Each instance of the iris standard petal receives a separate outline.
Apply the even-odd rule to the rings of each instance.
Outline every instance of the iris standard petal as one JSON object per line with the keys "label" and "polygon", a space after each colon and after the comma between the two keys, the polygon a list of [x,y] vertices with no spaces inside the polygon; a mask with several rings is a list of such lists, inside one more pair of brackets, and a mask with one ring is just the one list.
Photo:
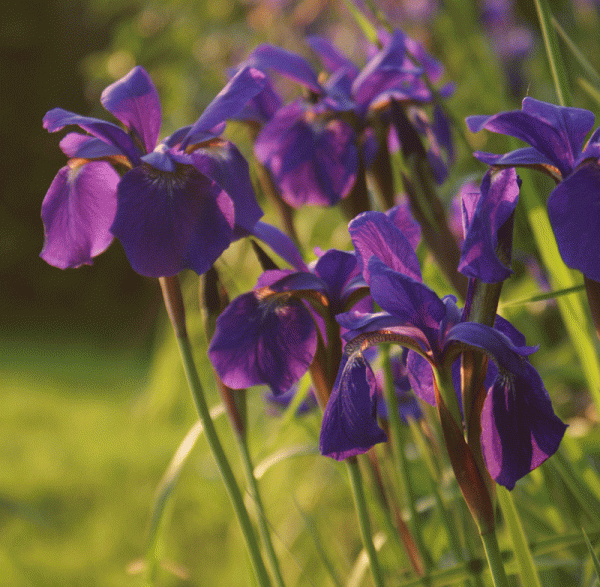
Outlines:
{"label": "iris standard petal", "polygon": [[358,353],[343,358],[331,395],[324,412],[320,436],[320,450],[322,454],[340,460],[363,453],[376,444],[387,440],[387,436],[377,423],[376,412],[376,378],[363,356]]}
{"label": "iris standard petal", "polygon": [[518,374],[500,373],[485,400],[482,412],[482,446],[487,468],[493,478],[499,483],[509,489],[513,488],[516,481],[541,464],[557,450],[567,426],[554,413],[549,396],[538,373],[530,363],[524,363],[523,368]]}
{"label": "iris standard petal", "polygon": [[227,120],[235,118],[242,110],[247,103],[264,89],[266,84],[266,77],[264,73],[250,67],[242,67],[210,103],[191,128],[187,136],[182,143],[182,149],[186,149],[190,145],[206,140],[210,136],[218,136],[223,130],[222,124]]}
{"label": "iris standard petal", "polygon": [[143,67],[137,66],[123,77],[107,87],[102,93],[100,100],[103,106],[127,127],[138,135],[145,149],[146,153],[150,153],[156,146],[159,134],[161,122],[161,109],[159,96],[149,75]]}
{"label": "iris standard petal", "polygon": [[104,162],[91,162],[75,167],[65,166],[58,172],[49,189],[42,204],[42,216],[45,232],[45,243],[40,255],[49,264],[62,269],[79,266],[92,263],[92,258],[103,252],[111,243],[113,236],[109,231],[114,218],[117,203],[116,194],[119,177],[109,164]]}
{"label": "iris standard petal", "polygon": [[417,281],[421,281],[421,273],[417,256],[409,240],[388,216],[381,212],[363,212],[356,217],[348,224],[348,229],[357,254],[358,261],[366,281],[370,282],[369,261],[373,256],[379,259],[393,270],[408,276]]}
{"label": "iris standard petal", "polygon": [[233,202],[215,182],[200,173],[191,165],[181,166],[173,173],[163,172],[144,164],[123,175],[118,187],[118,207],[111,231],[120,241],[134,270],[143,275],[154,277],[174,275],[186,267],[200,274],[205,272],[231,243],[234,213]]}
{"label": "iris standard petal", "polygon": [[600,169],[594,161],[581,167],[554,188],[547,202],[549,216],[561,256],[567,265],[582,272],[586,276],[595,281],[600,281]]}
{"label": "iris standard petal", "polygon": [[300,301],[290,297],[274,296],[261,298],[259,292],[251,292],[235,298],[217,319],[215,333],[208,348],[208,355],[223,382],[231,388],[238,389],[260,384],[268,384],[276,395],[285,393],[307,370],[315,354],[317,342],[316,329],[309,311]]}
{"label": "iris standard petal", "polygon": [[266,223],[260,221],[255,223],[250,232],[273,249],[277,254],[289,263],[295,268],[299,270],[308,271],[306,264],[302,258],[301,254],[290,238],[278,229]]}
{"label": "iris standard petal", "polygon": [[499,246],[507,250],[512,250],[512,229],[509,236],[511,243],[501,243],[501,229],[514,212],[519,196],[520,181],[513,167],[493,173],[489,170],[485,175],[481,184],[481,190],[477,205],[470,219],[465,217],[468,222],[467,231],[461,250],[461,256],[458,270],[468,277],[479,279],[486,283],[494,283],[503,281],[512,275],[512,270],[500,260],[497,253]]}
{"label": "iris standard petal", "polygon": [[307,43],[315,53],[317,53],[322,63],[329,72],[333,73],[340,69],[345,69],[352,79],[355,78],[359,71],[355,64],[351,61],[336,47],[323,37],[310,36],[305,39]]}
{"label": "iris standard petal", "polygon": [[273,70],[282,75],[305,86],[317,94],[321,96],[324,92],[316,74],[308,62],[301,56],[281,48],[266,44],[262,44],[253,50],[243,64],[245,66],[250,66],[262,71]]}

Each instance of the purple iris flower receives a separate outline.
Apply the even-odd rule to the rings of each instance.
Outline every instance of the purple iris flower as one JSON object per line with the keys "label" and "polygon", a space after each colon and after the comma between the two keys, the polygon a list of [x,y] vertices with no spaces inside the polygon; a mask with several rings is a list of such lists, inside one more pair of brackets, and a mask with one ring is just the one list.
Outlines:
{"label": "purple iris flower", "polygon": [[53,180],[42,205],[42,216],[45,228],[45,244],[40,256],[50,264],[64,269],[92,263],[92,258],[104,251],[115,236],[119,239],[134,270],[143,275],[155,277],[174,275],[186,267],[203,274],[235,238],[252,230],[262,214],[255,198],[246,162],[234,145],[219,138],[227,119],[242,109],[246,103],[265,87],[265,74],[249,68],[241,69],[209,105],[193,126],[180,129],[158,144],[161,110],[158,94],[147,72],[139,66],[104,90],[100,101],[125,127],[93,118],[82,116],[57,108],[48,112],[44,118],[44,127],[52,133],[74,124],[89,134],[68,133],[61,142],[61,148],[70,159]]}
{"label": "purple iris flower", "polygon": [[442,299],[422,282],[417,256],[404,236],[382,213],[368,212],[358,216],[348,226],[365,279],[369,285],[372,297],[383,310],[377,313],[348,312],[337,316],[339,324],[348,331],[343,335],[348,340],[334,389],[324,414],[320,443],[321,452],[338,460],[364,452],[376,443],[386,439],[376,420],[376,381],[363,353],[368,347],[383,341],[394,342],[410,349],[408,360],[409,373],[416,395],[431,403],[435,403],[432,368],[439,369],[449,357],[458,356],[461,349],[468,348],[483,352],[496,364],[488,372],[486,397],[482,415],[482,448],[488,470],[496,481],[509,488],[520,478],[543,462],[557,450],[566,427],[553,412],[549,396],[537,372],[527,358],[537,349],[526,346],[522,335],[504,319],[497,318],[494,327],[465,321],[452,296]]}
{"label": "purple iris flower", "polygon": [[[423,69],[413,65],[408,56],[409,52],[422,60],[424,68],[433,79],[439,79],[441,66],[424,52],[422,47],[399,31],[383,36],[384,48],[375,54],[362,71],[326,39],[313,37],[307,40],[312,49],[318,54],[325,68],[330,74],[326,82],[322,83],[310,64],[300,56],[270,45],[261,45],[251,53],[242,65],[266,71],[274,71],[302,85],[306,89],[307,97],[298,99],[280,108],[264,125],[255,142],[255,153],[259,161],[269,170],[280,190],[284,200],[294,208],[305,204],[322,205],[333,205],[350,193],[359,172],[361,159],[367,167],[376,153],[375,138],[367,130],[370,123],[368,116],[393,101],[422,104],[432,101],[432,94],[422,79]],[[437,115],[435,122],[422,121],[423,133],[441,131],[443,125]],[[445,96],[451,92],[451,87],[441,89]]]}
{"label": "purple iris flower", "polygon": [[557,106],[526,97],[523,101],[521,111],[509,111],[490,116],[472,116],[467,118],[467,125],[473,133],[484,129],[516,137],[531,145],[502,155],[480,152],[474,153],[475,157],[485,163],[496,167],[522,166],[540,169],[552,176],[558,184],[548,198],[548,212],[561,256],[567,265],[582,272],[585,276],[595,281],[600,281],[600,133],[600,129],[596,130],[585,144],[585,139],[594,124],[594,115],[587,110]]}
{"label": "purple iris flower", "polygon": [[[297,266],[295,270],[268,270],[260,277],[253,291],[236,297],[217,319],[215,332],[208,349],[208,355],[222,381],[231,388],[238,389],[260,384],[268,384],[275,395],[285,394],[307,371],[315,356],[319,337],[327,340],[323,318],[313,311],[313,307],[331,317],[352,307],[355,301],[353,294],[365,287],[354,253],[331,250],[323,254],[312,267]],[[309,300],[311,305],[307,306],[304,300]]]}

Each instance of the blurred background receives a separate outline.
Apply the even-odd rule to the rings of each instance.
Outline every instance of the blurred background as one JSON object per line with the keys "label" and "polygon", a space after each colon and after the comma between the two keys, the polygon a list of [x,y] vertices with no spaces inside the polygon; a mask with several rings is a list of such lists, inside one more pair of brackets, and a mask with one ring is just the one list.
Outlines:
{"label": "blurred background", "polygon": [[[0,431],[0,585],[142,585],[139,568],[154,491],[176,447],[195,420],[170,331],[165,325],[158,283],[133,273],[117,241],[89,267],[63,271],[49,266],[38,257],[44,241],[39,209],[46,190],[66,159],[57,144],[64,133],[48,134],[42,127],[42,116],[53,107],[111,120],[98,101],[103,89],[139,63],[148,70],[161,96],[163,111],[162,137],[194,120],[227,81],[227,71],[260,42],[270,42],[312,58],[302,38],[309,34],[325,35],[362,66],[365,42],[342,0],[171,0],[167,1],[115,0],[37,0],[5,4],[0,21],[0,117],[2,181],[0,185]],[[546,68],[532,2],[514,7],[510,30],[503,26],[496,36],[483,20],[488,2],[469,4],[462,22],[448,8],[462,3],[424,0],[403,3],[391,0],[378,4],[392,22],[423,42],[445,65],[458,90],[451,102],[460,116],[517,108],[528,91],[538,99],[553,100],[551,80],[535,73]],[[160,585],[245,585],[248,574],[242,543],[210,456],[202,446],[182,476],[164,544],[166,570],[161,571]],[[295,508],[275,490],[267,500],[283,543],[296,549],[303,511],[326,506],[342,525],[348,496],[320,495],[315,489],[341,483],[338,469],[321,459],[311,462],[316,477],[304,480],[297,467],[285,465],[278,473],[294,491]],[[252,395],[257,454],[267,456],[282,435],[313,443],[318,434],[318,416],[308,416],[301,426],[283,431],[264,409],[259,391]],[[593,2],[552,2],[554,11],[585,43],[587,57],[599,56],[598,18]],[[546,334],[570,391],[562,398],[573,414],[586,406],[586,394],[572,395],[582,384],[570,352],[557,346],[562,332],[550,307],[538,331]],[[313,211],[317,227],[305,239],[306,244],[327,243],[330,235],[322,232],[332,211]],[[460,160],[445,189],[449,195],[477,164]],[[234,125],[227,130],[243,152],[250,153],[245,133]],[[288,553],[298,578],[316,552],[304,559]],[[595,108],[584,93],[577,97],[578,106]],[[238,260],[247,250],[235,244],[231,259]],[[239,290],[252,285],[258,273],[246,276]],[[303,577],[299,584],[319,584],[319,579]],[[195,276],[186,276],[194,300]],[[513,42],[503,46],[510,31]]]}

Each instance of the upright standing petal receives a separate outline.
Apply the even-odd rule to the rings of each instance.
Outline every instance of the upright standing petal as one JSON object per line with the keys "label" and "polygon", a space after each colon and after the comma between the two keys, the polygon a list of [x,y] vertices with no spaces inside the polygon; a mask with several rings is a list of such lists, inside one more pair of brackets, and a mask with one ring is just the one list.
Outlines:
{"label": "upright standing petal", "polygon": [[461,259],[457,270],[468,277],[477,278],[486,283],[500,282],[511,276],[512,272],[498,256],[499,245],[505,250],[512,250],[512,229],[509,236],[510,243],[501,243],[501,229],[513,214],[518,201],[520,181],[513,167],[494,173],[488,171],[484,177],[481,186],[481,193],[476,206],[470,218],[469,209],[472,205],[471,199],[467,198],[463,208],[466,213],[465,219],[468,224],[464,242],[461,251]]}
{"label": "upright standing petal", "polygon": [[151,152],[157,144],[161,122],[161,109],[159,96],[153,83],[145,69],[140,66],[136,66],[127,75],[105,88],[101,96],[101,104],[127,127],[137,133],[147,153]]}

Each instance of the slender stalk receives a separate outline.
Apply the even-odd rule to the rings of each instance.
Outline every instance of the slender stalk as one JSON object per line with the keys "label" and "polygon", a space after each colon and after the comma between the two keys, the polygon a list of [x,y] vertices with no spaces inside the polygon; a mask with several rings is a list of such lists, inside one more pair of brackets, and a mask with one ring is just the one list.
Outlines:
{"label": "slender stalk", "polygon": [[274,577],[275,583],[278,587],[284,587],[285,585],[281,572],[278,559],[274,549],[268,524],[259,490],[258,483],[254,474],[254,469],[248,448],[247,440],[246,436],[236,435],[246,478],[249,487],[257,509],[259,530],[269,564]]}
{"label": "slender stalk", "polygon": [[183,301],[178,276],[159,278],[166,308],[175,331],[187,381],[197,412],[204,427],[204,431],[212,453],[217,464],[239,522],[246,542],[247,548],[258,583],[262,587],[271,587],[271,583],[266,569],[249,515],[245,507],[242,495],[213,423],[194,361],[191,346],[185,325],[185,317]]}
{"label": "slender stalk", "polygon": [[424,573],[426,575],[430,564],[428,553],[425,547],[422,534],[423,530],[420,525],[415,506],[415,498],[408,473],[408,464],[404,455],[401,425],[399,414],[397,398],[393,386],[393,380],[390,361],[389,345],[380,345],[383,359],[384,383],[384,392],[388,410],[388,420],[390,428],[392,453],[396,464],[394,470],[397,481],[403,494],[404,500],[410,514],[410,526],[421,557]]}
{"label": "slender stalk", "polygon": [[493,530],[492,532],[481,534],[482,543],[483,542],[489,567],[495,587],[508,587],[508,581],[502,560],[496,534]]}
{"label": "slender stalk", "polygon": [[368,556],[372,574],[376,587],[384,587],[382,573],[378,561],[377,553],[373,542],[370,523],[367,510],[367,505],[362,483],[362,479],[358,463],[356,457],[351,457],[345,460],[347,467],[351,483],[359,524],[363,545]]}

